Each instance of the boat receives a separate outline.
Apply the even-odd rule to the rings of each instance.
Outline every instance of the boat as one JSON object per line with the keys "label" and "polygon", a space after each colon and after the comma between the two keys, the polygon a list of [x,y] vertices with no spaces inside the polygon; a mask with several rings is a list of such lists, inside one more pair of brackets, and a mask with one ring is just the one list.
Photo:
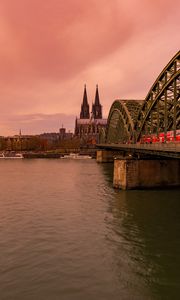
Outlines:
{"label": "boat", "polygon": [[70,153],[69,155],[65,155],[62,157],[60,158],[67,159],[91,159],[91,156],[87,155],[83,155],[75,153]]}
{"label": "boat", "polygon": [[24,158],[23,155],[24,154],[13,152],[15,151],[12,151],[8,152],[1,152],[0,155],[0,159],[20,159]]}

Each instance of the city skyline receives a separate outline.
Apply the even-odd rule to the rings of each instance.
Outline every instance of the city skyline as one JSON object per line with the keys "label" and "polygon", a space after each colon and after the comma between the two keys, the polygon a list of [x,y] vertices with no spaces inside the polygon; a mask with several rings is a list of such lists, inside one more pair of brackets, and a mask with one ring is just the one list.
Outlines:
{"label": "city skyline", "polygon": [[45,2],[41,0],[2,0],[0,4],[0,40],[1,44],[0,55],[0,87],[1,94],[0,135],[18,134],[20,127],[25,135],[58,130],[62,123],[68,129],[73,130],[75,117],[79,115],[80,105],[82,101],[84,84],[86,84],[89,104],[94,101],[96,84],[98,84],[101,102],[103,106],[103,115],[107,117],[109,109],[113,101],[118,98],[137,99],[144,99],[150,88],[163,68],[179,49],[179,14],[180,2],[176,1],[162,0],[153,1],[147,0],[122,1],[118,0],[111,3],[106,0],[87,0],[65,1],[49,0]]}

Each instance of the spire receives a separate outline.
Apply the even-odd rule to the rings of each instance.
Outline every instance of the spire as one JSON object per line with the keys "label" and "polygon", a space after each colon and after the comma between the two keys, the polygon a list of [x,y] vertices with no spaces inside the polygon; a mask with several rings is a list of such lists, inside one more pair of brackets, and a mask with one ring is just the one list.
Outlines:
{"label": "spire", "polygon": [[96,89],[95,100],[95,105],[98,106],[100,105],[99,97],[98,86],[99,85],[96,85]]}
{"label": "spire", "polygon": [[88,105],[87,94],[86,87],[86,83],[84,86],[84,90],[83,101],[83,105],[87,106]]}
{"label": "spire", "polygon": [[102,119],[102,105],[100,103],[99,96],[98,85],[96,85],[95,101],[93,105],[92,106],[92,110],[94,119]]}
{"label": "spire", "polygon": [[89,119],[90,116],[89,111],[89,106],[87,96],[86,85],[84,85],[84,91],[83,98],[83,102],[81,106],[80,119]]}

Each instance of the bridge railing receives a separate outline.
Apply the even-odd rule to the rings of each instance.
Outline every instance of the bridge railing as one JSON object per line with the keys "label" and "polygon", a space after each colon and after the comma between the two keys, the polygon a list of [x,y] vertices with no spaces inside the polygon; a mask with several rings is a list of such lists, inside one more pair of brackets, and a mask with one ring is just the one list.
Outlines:
{"label": "bridge railing", "polygon": [[180,143],[165,143],[161,144],[157,143],[158,144],[134,144],[135,148],[140,148],[152,150],[168,151],[175,152],[180,152]]}
{"label": "bridge railing", "polygon": [[[180,153],[180,143],[175,143],[169,142],[171,143],[166,142],[168,143],[164,143],[146,144],[139,144],[141,143],[133,144],[122,144],[118,143],[104,144],[105,148],[111,148],[111,147],[116,149],[120,148],[129,149],[137,149],[152,150],[168,152],[176,152]],[[102,145],[99,146],[103,146],[103,143]]]}

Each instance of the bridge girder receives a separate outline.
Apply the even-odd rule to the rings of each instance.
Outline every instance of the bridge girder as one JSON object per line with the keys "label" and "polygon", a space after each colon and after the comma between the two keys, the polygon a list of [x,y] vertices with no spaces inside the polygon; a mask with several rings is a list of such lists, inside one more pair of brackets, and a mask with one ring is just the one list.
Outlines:
{"label": "bridge girder", "polygon": [[174,131],[174,137],[176,134],[176,130],[180,128],[180,50],[171,60],[167,65],[162,71],[154,83],[146,97],[141,109],[138,114],[137,119],[135,123],[134,129],[136,133],[136,141],[139,141],[142,135],[145,135],[153,133],[158,135],[161,132]]}
{"label": "bridge girder", "polygon": [[100,142],[113,143],[123,143],[129,141],[138,142],[141,138],[141,136],[151,134],[158,134],[161,132],[174,131],[174,138],[176,135],[176,130],[180,129],[180,50],[170,61],[162,71],[152,86],[145,99],[146,100],[115,100],[112,105],[109,113],[106,132],[101,133],[100,138]]}
{"label": "bridge girder", "polygon": [[141,100],[115,100],[112,105],[109,113],[107,125],[106,138],[106,142],[109,143],[123,143],[129,141],[134,132],[134,121],[135,121],[143,101]]}

